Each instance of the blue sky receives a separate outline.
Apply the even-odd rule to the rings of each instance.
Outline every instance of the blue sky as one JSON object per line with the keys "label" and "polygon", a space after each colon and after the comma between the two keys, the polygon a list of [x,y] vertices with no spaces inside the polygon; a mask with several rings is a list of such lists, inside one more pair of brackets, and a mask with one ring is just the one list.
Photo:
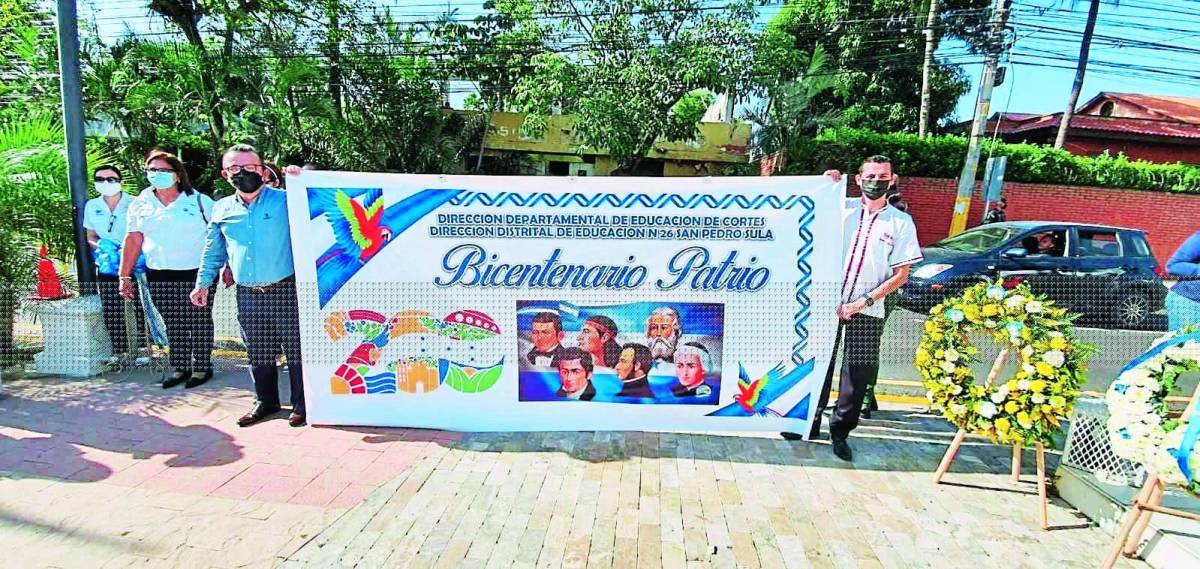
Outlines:
{"label": "blue sky", "polygon": [[[1095,34],[1110,37],[1093,44],[1088,71],[1079,102],[1083,103],[1101,91],[1127,92],[1200,97],[1200,0],[1122,0],[1119,6],[1102,4]],[[1048,0],[1015,0],[1011,21],[1017,34],[1006,82],[993,91],[992,112],[1048,113],[1064,111],[1074,77],[1074,68],[1088,7],[1087,0],[1077,2]],[[967,120],[973,115],[982,64],[965,65],[972,82],[972,90],[958,102],[957,114],[959,119]],[[961,59],[961,44],[947,42],[938,51],[947,57]],[[1166,72],[1194,76],[1190,79],[1121,68],[1129,66],[1154,67]],[[1133,46],[1130,41],[1150,42],[1181,48],[1177,50]],[[1049,8],[1044,14],[1037,14],[1038,8]],[[1052,68],[1045,65],[1059,65],[1070,69]]]}
{"label": "blue sky", "polygon": [[[1116,7],[1107,1],[1102,5],[1091,62],[1079,104],[1102,91],[1132,92],[1200,97],[1200,0],[1121,0]],[[1016,39],[1013,50],[1004,63],[1008,68],[1007,81],[993,92],[992,112],[1050,113],[1064,110],[1074,75],[1074,68],[1089,1],[1083,0],[1014,0],[1011,20]],[[80,17],[85,23],[97,26],[106,38],[116,37],[127,27],[138,34],[163,32],[161,22],[148,17],[147,0],[81,0]],[[457,8],[460,19],[469,19],[481,12],[482,0],[373,0],[376,5],[386,5],[404,20],[429,20],[444,12],[448,5]],[[967,53],[962,42],[944,41],[937,54],[941,61],[963,63],[973,88],[958,101],[956,118],[963,121],[972,117],[983,57]],[[780,10],[778,4],[760,7],[760,21],[765,21]],[[1131,66],[1156,68],[1160,73],[1127,69]],[[1152,47],[1133,45],[1129,42],[1149,42],[1161,45]],[[456,102],[466,96],[460,92],[451,97]]]}

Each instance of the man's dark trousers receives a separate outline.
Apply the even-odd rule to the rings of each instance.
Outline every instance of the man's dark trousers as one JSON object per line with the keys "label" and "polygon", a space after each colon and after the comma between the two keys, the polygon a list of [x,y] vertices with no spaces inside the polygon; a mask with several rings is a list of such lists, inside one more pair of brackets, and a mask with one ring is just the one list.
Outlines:
{"label": "man's dark trousers", "polygon": [[305,405],[303,385],[303,372],[298,311],[295,282],[287,280],[263,288],[238,286],[237,293],[239,318],[244,334],[257,401],[267,407],[278,407],[280,403],[276,357],[281,348],[287,360],[291,385],[292,412],[305,416]]}
{"label": "man's dark trousers", "polygon": [[845,438],[858,424],[864,397],[869,384],[874,383],[878,375],[880,339],[883,331],[884,319],[858,314],[848,321],[841,321],[836,335],[834,352],[831,358],[820,398],[810,431],[810,439],[816,439],[819,433],[824,409],[828,405],[838,350],[842,349],[842,361],[839,385],[839,396],[830,420],[830,434],[836,438]]}

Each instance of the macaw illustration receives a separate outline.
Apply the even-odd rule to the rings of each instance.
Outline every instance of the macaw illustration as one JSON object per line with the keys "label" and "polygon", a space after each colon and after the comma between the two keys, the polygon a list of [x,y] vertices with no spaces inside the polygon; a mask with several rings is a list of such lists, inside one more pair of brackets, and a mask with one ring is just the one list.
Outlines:
{"label": "macaw illustration", "polygon": [[786,413],[782,414],[767,407],[786,393],[796,387],[806,378],[810,376],[815,366],[814,360],[808,359],[788,370],[782,361],[759,378],[752,381],[743,366],[739,362],[738,392],[733,395],[733,402],[712,412],[708,416],[765,416],[799,418],[806,419],[810,401],[808,395]]}
{"label": "macaw illustration", "polygon": [[316,267],[320,306],[324,307],[334,295],[391,242],[424,217],[452,199],[462,191],[453,189],[424,189],[414,193],[394,204],[385,205],[382,188],[325,188],[309,187],[308,192],[309,214],[311,220],[324,216],[333,231],[334,243],[316,259]]}
{"label": "macaw illustration", "polygon": [[359,250],[358,259],[364,264],[378,252],[391,236],[391,230],[381,225],[383,209],[382,191],[377,189],[364,195],[363,203],[349,197],[343,192],[337,190],[335,200],[338,215],[327,211],[327,217],[333,229],[337,242],[346,251]]}
{"label": "macaw illustration", "polygon": [[772,380],[778,378],[782,372],[782,365],[778,365],[766,374],[759,378],[751,381],[743,366],[739,365],[738,393],[734,395],[734,399],[741,408],[750,414],[763,415],[772,414],[779,417],[778,413],[770,409],[765,405],[771,401],[762,397],[763,391]]}

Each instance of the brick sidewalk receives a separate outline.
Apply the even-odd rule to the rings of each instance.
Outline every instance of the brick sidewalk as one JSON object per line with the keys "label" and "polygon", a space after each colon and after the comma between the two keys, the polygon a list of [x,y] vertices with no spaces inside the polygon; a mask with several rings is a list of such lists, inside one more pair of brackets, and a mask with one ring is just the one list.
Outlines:
{"label": "brick sidewalk", "polygon": [[[142,566],[207,567],[273,566],[346,510],[420,460],[429,450],[458,437],[452,433],[403,429],[289,428],[284,416],[243,430],[234,422],[253,402],[246,371],[229,371],[196,390],[163,390],[154,383],[157,376],[147,372],[112,380],[65,381],[56,379],[6,380],[6,396],[0,399],[0,551],[23,551],[19,567]],[[0,568],[11,562],[0,558]]]}
{"label": "brick sidewalk", "polygon": [[1036,491],[1030,476],[1015,487],[1007,481],[1009,450],[978,443],[965,446],[946,485],[932,486],[929,477],[952,434],[944,422],[906,410],[883,411],[856,432],[857,461],[850,467],[834,458],[825,443],[791,444],[774,436],[623,433],[457,434],[407,429],[288,428],[283,418],[243,430],[233,422],[252,402],[245,372],[235,370],[196,390],[160,390],[149,373],[111,380],[66,381],[47,379],[9,381],[0,404],[0,551],[20,554],[0,559],[0,567],[325,567],[329,566],[560,567],[1095,567],[1109,540],[1060,502],[1052,504],[1050,521],[1061,529],[1047,533],[1036,530]]}
{"label": "brick sidewalk", "polygon": [[[632,433],[563,433],[469,436],[433,453],[343,517],[289,559],[284,568],[347,567],[539,567],[944,568],[1096,568],[1111,539],[1057,500],[1051,507],[1052,532],[1038,530],[1036,486],[1028,475],[1016,486],[1008,481],[1010,450],[976,442],[963,449],[946,484],[934,486],[930,477],[953,433],[941,421],[922,415],[896,411],[879,413],[855,438],[858,459],[851,467],[835,459],[826,443],[792,444],[777,437]],[[1145,567],[1140,561],[1122,561],[1119,567]]]}

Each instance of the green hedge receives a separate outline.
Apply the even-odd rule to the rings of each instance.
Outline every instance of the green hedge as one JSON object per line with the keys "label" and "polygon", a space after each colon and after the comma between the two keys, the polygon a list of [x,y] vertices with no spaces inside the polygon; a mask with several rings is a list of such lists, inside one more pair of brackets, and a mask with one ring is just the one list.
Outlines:
{"label": "green hedge", "polygon": [[[1042,145],[994,143],[989,139],[984,144],[982,155],[985,160],[988,154],[1009,156],[1005,181],[1103,187],[1200,194],[1200,167],[1179,164],[1163,164],[1127,159],[1124,155],[1088,157],[1077,156],[1065,151]],[[788,174],[814,174],[834,167],[847,171],[857,169],[857,159],[880,153],[890,157],[900,175],[940,178],[958,178],[966,153],[967,139],[961,136],[943,135],[924,138],[906,133],[884,134],[858,129],[839,128],[826,130],[813,139],[794,146],[789,152]],[[979,175],[982,179],[984,160],[980,160]]]}

